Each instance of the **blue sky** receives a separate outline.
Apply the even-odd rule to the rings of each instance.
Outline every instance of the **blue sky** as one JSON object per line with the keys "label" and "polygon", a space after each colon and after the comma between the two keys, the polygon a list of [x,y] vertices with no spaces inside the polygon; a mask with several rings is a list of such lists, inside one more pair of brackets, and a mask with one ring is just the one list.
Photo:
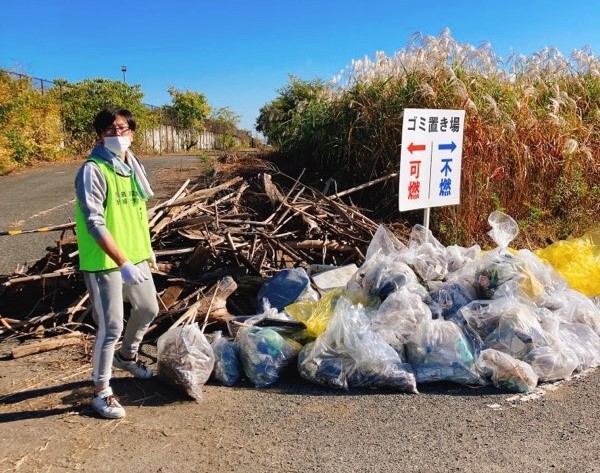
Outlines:
{"label": "blue sky", "polygon": [[169,87],[204,93],[212,108],[228,107],[240,116],[240,128],[252,131],[261,107],[276,97],[291,75],[307,80],[319,78],[329,80],[356,59],[373,56],[377,50],[389,55],[405,47],[412,33],[435,36],[447,27],[456,41],[477,46],[489,41],[496,55],[506,58],[512,51],[528,56],[548,46],[556,47],[564,56],[587,45],[597,56],[600,52],[600,2],[593,0],[420,1],[384,0],[357,1],[343,0],[253,0],[175,0],[171,1],[145,0],[98,2],[75,0],[3,0],[0,9],[0,67],[45,79],[61,78],[73,82],[96,78],[122,80],[121,65],[127,65],[126,82],[141,85],[145,103],[160,105],[170,103]]}

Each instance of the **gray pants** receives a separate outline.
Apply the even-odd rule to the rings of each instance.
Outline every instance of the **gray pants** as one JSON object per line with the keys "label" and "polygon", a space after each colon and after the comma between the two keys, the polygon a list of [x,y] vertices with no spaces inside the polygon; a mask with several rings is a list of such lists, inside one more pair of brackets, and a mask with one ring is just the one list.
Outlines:
{"label": "gray pants", "polygon": [[140,344],[150,324],[159,311],[155,287],[148,263],[144,261],[136,265],[151,278],[138,285],[124,285],[119,269],[99,272],[83,272],[85,284],[88,290],[93,307],[93,317],[98,326],[92,354],[92,378],[95,386],[101,388],[109,387],[112,371],[112,362],[116,344],[122,334],[124,325],[124,302],[129,302],[131,306],[131,312],[124,331],[121,352],[126,356],[134,356],[138,352]]}

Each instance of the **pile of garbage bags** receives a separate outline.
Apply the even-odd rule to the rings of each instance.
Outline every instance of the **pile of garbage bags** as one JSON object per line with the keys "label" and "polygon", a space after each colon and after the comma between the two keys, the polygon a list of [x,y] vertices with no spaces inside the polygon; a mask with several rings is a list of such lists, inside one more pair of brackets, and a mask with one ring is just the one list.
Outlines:
{"label": "pile of garbage bags", "polygon": [[[259,314],[233,318],[228,335],[209,334],[212,364],[205,362],[203,382],[210,376],[224,385],[233,386],[243,375],[258,388],[275,384],[288,369],[295,369],[307,381],[332,388],[383,387],[407,393],[418,393],[418,384],[443,381],[472,386],[492,385],[515,392],[530,392],[541,382],[554,382],[600,364],[600,302],[592,282],[586,282],[590,295],[574,289],[568,274],[562,275],[540,255],[528,250],[514,250],[509,246],[518,233],[518,225],[511,217],[498,211],[489,215],[490,235],[497,247],[485,252],[477,245],[467,248],[441,245],[429,230],[419,225],[414,226],[406,245],[381,225],[370,243],[363,266],[332,267],[319,265],[284,270],[272,277],[258,292]],[[581,267],[599,268],[597,247],[578,268],[575,277],[581,282]],[[560,260],[560,249],[552,248],[553,258]],[[592,279],[597,283],[600,273],[596,272]]]}

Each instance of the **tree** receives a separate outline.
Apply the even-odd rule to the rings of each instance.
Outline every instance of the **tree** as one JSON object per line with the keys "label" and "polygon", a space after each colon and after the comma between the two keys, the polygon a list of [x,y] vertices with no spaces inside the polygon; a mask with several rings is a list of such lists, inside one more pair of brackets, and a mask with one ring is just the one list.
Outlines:
{"label": "tree", "polygon": [[216,130],[222,136],[222,149],[227,150],[235,148],[237,144],[235,138],[240,120],[240,116],[236,114],[228,107],[223,107],[212,113],[210,119],[215,126]]}
{"label": "tree", "polygon": [[134,115],[138,123],[143,127],[145,121],[148,117],[148,111],[142,102],[143,95],[140,85],[129,85],[121,81],[111,81],[106,79],[99,78],[95,79],[86,79],[80,82],[72,84],[60,78],[54,81],[57,86],[51,92],[60,94],[63,105],[63,120],[66,133],[70,140],[68,144],[78,152],[84,152],[94,144],[95,134],[93,127],[93,121],[96,114],[102,109],[108,107],[120,107],[130,110]]}
{"label": "tree", "polygon": [[198,134],[205,129],[205,121],[211,113],[212,109],[208,103],[204,94],[187,90],[188,91],[181,91],[171,86],[168,90],[172,100],[172,105],[165,106],[166,114],[173,125],[187,131],[184,145],[188,151],[198,143]]}
{"label": "tree", "polygon": [[302,119],[303,111],[312,104],[321,102],[330,95],[326,84],[320,79],[305,81],[290,75],[288,84],[280,91],[278,97],[261,108],[256,123],[256,130],[264,135],[270,144],[283,148],[287,147],[297,134],[301,125],[297,122]]}

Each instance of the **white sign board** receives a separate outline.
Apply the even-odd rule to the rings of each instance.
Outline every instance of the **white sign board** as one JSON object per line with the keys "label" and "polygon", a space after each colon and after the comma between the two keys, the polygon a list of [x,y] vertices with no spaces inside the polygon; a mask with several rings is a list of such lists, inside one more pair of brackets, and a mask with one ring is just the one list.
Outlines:
{"label": "white sign board", "polygon": [[463,110],[421,109],[404,109],[399,179],[399,211],[405,211],[433,207],[460,204],[460,187],[464,118],[465,114]]}

